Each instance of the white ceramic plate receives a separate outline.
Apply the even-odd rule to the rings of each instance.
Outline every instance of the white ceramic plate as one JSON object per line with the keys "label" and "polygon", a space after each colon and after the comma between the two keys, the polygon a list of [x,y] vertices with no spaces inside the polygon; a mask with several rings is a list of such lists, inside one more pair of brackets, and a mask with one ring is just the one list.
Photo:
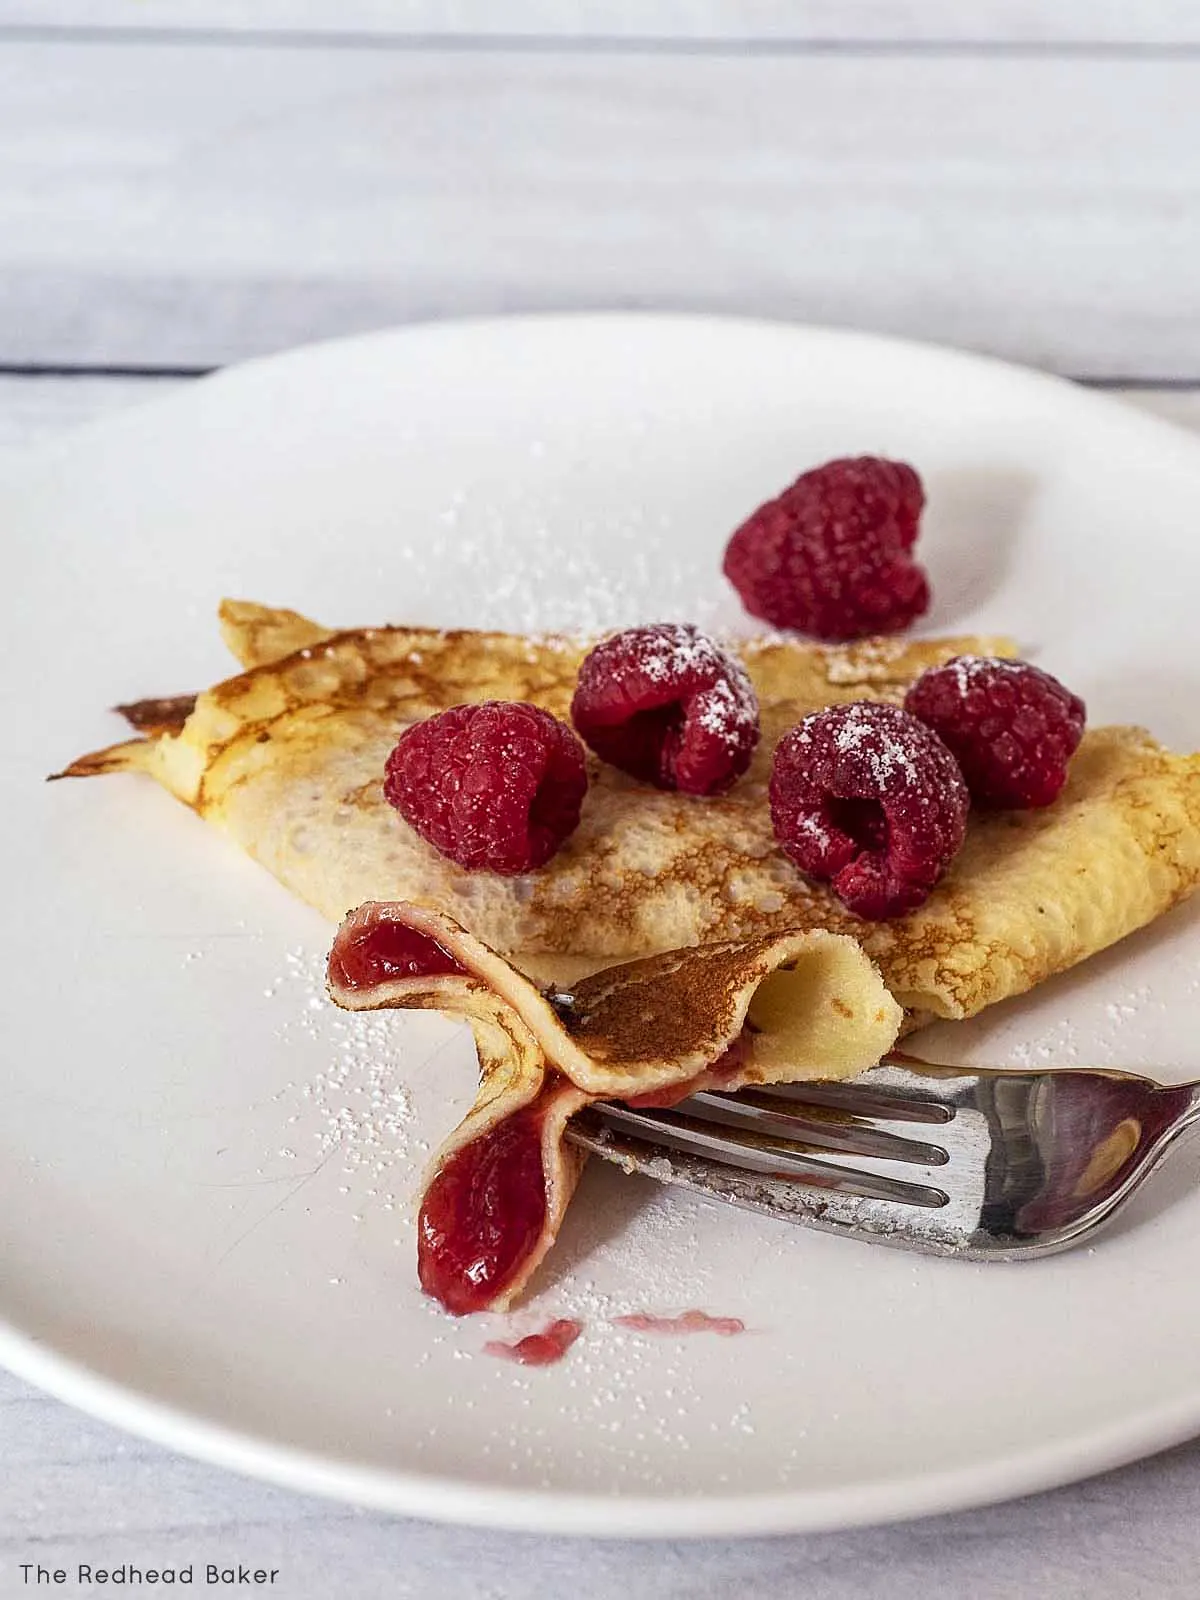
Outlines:
{"label": "white ceramic plate", "polygon": [[[1021,1267],[953,1265],[860,1246],[688,1200],[592,1164],[535,1298],[514,1318],[446,1319],[416,1292],[409,1196],[423,1159],[470,1098],[472,1057],[463,1032],[434,1016],[347,1020],[321,1001],[319,973],[330,929],[151,783],[128,778],[44,787],[41,777],[121,733],[107,705],[207,684],[229,669],[212,618],[220,595],[252,596],[347,625],[385,620],[495,627],[607,626],[670,617],[745,626],[718,569],[724,538],[745,512],[805,467],[841,453],[893,453],[919,465],[931,497],[922,548],[937,594],[928,630],[1008,629],[1087,697],[1095,720],[1142,720],[1178,746],[1199,745],[1200,450],[1185,435],[1069,385],[972,357],[846,333],[689,318],[596,316],[421,327],[317,348],[237,369],[43,450],[0,475],[8,566],[3,1114],[0,1124],[0,1358],[65,1399],[180,1449],[292,1485],[418,1515],[551,1531],[689,1536],[827,1527],[954,1508],[1062,1482],[1176,1441],[1200,1428],[1197,1163],[1182,1152],[1096,1249]],[[987,1062],[1116,1064],[1200,1076],[1196,916],[1184,910],[1080,972],[935,1041],[944,1056]],[[481,1352],[560,1313],[582,1317],[586,1332],[560,1366],[530,1372]],[[745,1319],[746,1336],[676,1339],[622,1332],[613,1314],[694,1308]]]}

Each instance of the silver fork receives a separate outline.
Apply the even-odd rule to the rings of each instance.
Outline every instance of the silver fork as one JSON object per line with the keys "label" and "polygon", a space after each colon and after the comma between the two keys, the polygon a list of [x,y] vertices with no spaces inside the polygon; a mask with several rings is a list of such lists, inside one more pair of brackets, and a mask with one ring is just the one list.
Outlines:
{"label": "silver fork", "polygon": [[1123,1072],[1069,1070],[1032,1073],[938,1067],[897,1052],[851,1081],[802,1083],[694,1095],[671,1109],[639,1109],[599,1102],[574,1118],[568,1136],[581,1147],[639,1173],[773,1216],[873,1242],[970,1260],[1019,1260],[1055,1253],[1089,1238],[1112,1219],[1183,1132],[1200,1121],[1200,1082],[1169,1086]]}

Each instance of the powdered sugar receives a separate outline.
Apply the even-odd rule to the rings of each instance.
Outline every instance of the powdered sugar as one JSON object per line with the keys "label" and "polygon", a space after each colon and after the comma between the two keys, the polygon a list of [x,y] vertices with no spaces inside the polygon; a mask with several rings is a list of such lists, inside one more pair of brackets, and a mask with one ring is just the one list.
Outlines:
{"label": "powdered sugar", "polygon": [[854,702],[828,708],[807,717],[779,742],[774,758],[770,794],[772,825],[782,849],[803,872],[830,884],[844,906],[871,921],[901,915],[922,904],[963,841],[968,807],[967,791],[952,755],[922,723],[899,708],[874,702]]}
{"label": "powdered sugar", "polygon": [[317,1122],[308,1132],[307,1147],[286,1150],[290,1159],[302,1154],[339,1158],[343,1174],[368,1180],[365,1196],[391,1211],[398,1199],[384,1181],[395,1164],[408,1158],[413,1115],[410,1093],[395,1077],[392,1025],[386,1013],[340,1011],[329,1002],[324,993],[325,953],[297,949],[287,954],[283,973],[266,992],[270,997],[282,989],[304,995],[304,1004],[295,1007],[280,1029],[284,1039],[293,1028],[329,1046],[328,1065],[302,1085],[288,1084],[273,1097],[291,1108],[283,1125],[292,1129]]}
{"label": "powdered sugar", "polygon": [[653,682],[671,685],[698,675],[705,675],[721,668],[725,659],[712,640],[689,624],[661,623],[645,628],[639,662],[643,674]]}
{"label": "powdered sugar", "polygon": [[[847,646],[827,648],[825,659],[825,676],[830,685],[886,682],[894,678],[898,661],[907,654],[911,647],[908,640],[903,638],[870,638]],[[794,643],[794,636],[780,633],[777,638],[779,643]]]}
{"label": "powdered sugar", "polygon": [[1006,1053],[1006,1065],[1014,1070],[1044,1070],[1078,1065],[1079,1055],[1077,1028],[1069,1019],[1062,1019],[1031,1041],[1020,1041],[1009,1047]]}
{"label": "powdered sugar", "polygon": [[604,760],[643,781],[699,796],[725,792],[748,767],[759,735],[757,698],[745,668],[708,636],[689,624],[658,623],[612,633],[589,651],[580,666],[570,713],[576,729],[592,750]]}
{"label": "powdered sugar", "polygon": [[826,811],[812,810],[798,814],[793,823],[793,831],[795,835],[808,841],[816,848],[822,851],[828,851],[833,848],[834,837]]}
{"label": "powdered sugar", "polygon": [[612,628],[645,620],[648,596],[664,611],[689,615],[704,624],[728,606],[719,581],[698,585],[695,560],[688,542],[678,537],[672,512],[639,504],[633,476],[629,491],[608,513],[592,511],[575,499],[570,487],[588,470],[586,461],[568,464],[559,458],[553,469],[562,494],[548,493],[542,476],[530,476],[524,492],[506,491],[501,505],[491,484],[472,484],[454,490],[435,519],[439,525],[391,551],[392,570],[424,571],[429,566],[428,532],[453,543],[456,571],[475,574],[469,607],[463,609],[455,585],[442,585],[422,615],[442,609],[438,619],[459,626],[494,628],[533,636],[549,628],[595,640]]}
{"label": "powdered sugar", "polygon": [[959,694],[965,699],[976,684],[997,673],[1007,673],[1023,677],[1027,670],[1026,663],[1004,658],[995,658],[966,654],[952,658],[945,666],[953,675]]}
{"label": "powdered sugar", "polygon": [[733,750],[740,748],[748,730],[756,727],[758,715],[757,700],[748,675],[731,657],[724,656],[728,675],[720,679],[696,701],[695,713],[700,726],[708,733],[718,738]]}
{"label": "powdered sugar", "polygon": [[918,785],[920,777],[908,744],[898,733],[893,716],[881,715],[879,705],[868,702],[855,702],[839,710],[833,742],[839,755],[852,754],[863,758],[872,781],[882,789],[890,789],[898,781],[908,785]]}
{"label": "powdered sugar", "polygon": [[715,681],[696,698],[696,713],[703,728],[736,749],[741,743],[747,729],[756,726],[759,705],[750,679],[742,664],[705,633],[689,624],[662,623],[642,631],[644,643],[639,656],[639,669],[650,682],[669,686],[711,677]]}

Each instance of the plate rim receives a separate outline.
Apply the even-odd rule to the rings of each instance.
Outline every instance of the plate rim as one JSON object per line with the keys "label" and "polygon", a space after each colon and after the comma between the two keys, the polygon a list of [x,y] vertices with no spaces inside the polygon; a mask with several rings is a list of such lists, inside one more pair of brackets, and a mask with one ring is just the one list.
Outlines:
{"label": "plate rim", "polygon": [[1059,395],[1069,394],[1075,403],[1094,407],[1100,415],[1120,416],[1124,424],[1168,441],[1194,464],[1200,453],[1200,439],[1192,429],[1173,419],[1126,404],[1117,385],[1084,381],[982,350],[856,326],[744,314],[687,310],[600,307],[575,310],[540,310],[418,319],[345,334],[334,334],[240,360],[183,378],[170,394],[151,395],[32,443],[0,448],[0,488],[34,468],[42,456],[51,457],[79,441],[116,429],[144,412],[172,410],[194,394],[327,353],[337,353],[410,337],[435,338],[439,335],[546,327],[623,324],[735,329],[771,336],[797,337],[875,348],[969,368],[985,368],[1000,376]]}
{"label": "plate rim", "polygon": [[818,1490],[673,1495],[579,1493],[475,1483],[436,1474],[367,1466],[244,1434],[185,1408],[144,1395],[29,1337],[0,1316],[0,1365],[55,1397],[100,1420],[206,1464],[321,1498],[441,1524],[550,1535],[651,1541],[788,1535],[887,1525],[998,1504],[1088,1479],[1172,1448],[1200,1433],[1200,1384],[1189,1395],[1187,1405],[1159,1406],[1120,1423],[967,1466]]}
{"label": "plate rim", "polygon": [[[194,1459],[295,1490],[373,1509],[443,1523],[516,1531],[601,1538],[694,1539],[779,1535],[877,1525],[981,1507],[1079,1481],[1170,1448],[1200,1433],[1200,1382],[1173,1402],[1133,1411],[1117,1422],[1073,1433],[1038,1446],[958,1467],[818,1489],[801,1488],[684,1494],[591,1493],[489,1484],[407,1469],[368,1466],[237,1430],[105,1375],[17,1326],[0,1305],[0,1366],[79,1410]],[[1136,410],[1106,391],[989,354],[865,329],[702,312],[611,309],[539,312],[420,321],[315,341],[217,369],[166,395],[154,395],[24,449],[0,452],[0,485],[6,489],[80,440],[120,429],[135,413],[172,410],[198,392],[310,360],[314,353],[347,351],[416,336],[423,338],[582,325],[718,328],[884,349],[893,356],[937,360],[1038,387],[1115,417],[1200,465],[1200,441],[1184,425]]]}

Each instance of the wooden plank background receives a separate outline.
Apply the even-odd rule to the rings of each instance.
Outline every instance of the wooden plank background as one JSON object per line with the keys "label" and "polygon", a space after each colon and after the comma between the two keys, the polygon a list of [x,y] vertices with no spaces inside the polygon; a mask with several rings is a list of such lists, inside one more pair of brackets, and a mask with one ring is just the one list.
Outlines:
{"label": "wooden plank background", "polygon": [[303,341],[411,319],[540,308],[681,307],[861,326],[969,346],[1085,378],[1192,381],[1200,371],[1200,58],[1191,45],[1021,52],[989,46],[696,51],[685,38],[652,47],[610,42],[406,38],[322,47],[309,33],[240,39],[219,30],[182,39],[94,27],[80,39],[66,22],[33,38],[0,29],[0,366],[80,365],[200,369]]}
{"label": "wooden plank background", "polygon": [[0,0],[0,24],[40,29],[231,30],[241,33],[311,33],[327,40],[358,34],[386,37],[460,35],[475,42],[488,37],[534,36],[585,39],[766,41],[775,44],[817,40],[836,46],[866,41],[894,41],[904,45],[949,41],[1140,46],[1200,41],[1200,20],[1194,0],[927,0],[583,0],[568,5],[559,0],[449,0],[253,0],[45,0]]}

